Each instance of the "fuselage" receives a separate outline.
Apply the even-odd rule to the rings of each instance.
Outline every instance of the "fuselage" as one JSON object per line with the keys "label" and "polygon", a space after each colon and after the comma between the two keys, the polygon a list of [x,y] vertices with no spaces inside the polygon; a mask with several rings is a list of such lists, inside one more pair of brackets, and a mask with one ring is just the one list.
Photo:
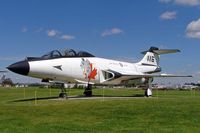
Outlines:
{"label": "fuselage", "polygon": [[[153,66],[143,66],[137,63],[131,63],[107,59],[94,57],[91,57],[87,58],[62,58],[52,59],[42,60],[28,61],[29,67],[29,71],[28,76],[44,79],[53,80],[57,81],[70,82],[72,83],[80,81],[84,82],[88,82],[88,80],[93,83],[112,84],[120,84],[122,79],[119,78],[121,77],[115,78],[113,74],[113,78],[114,79],[103,82],[101,82],[101,71],[103,70],[107,71],[111,70],[115,72],[126,74],[136,75],[144,73],[146,73],[154,71],[157,67]],[[89,74],[94,71],[95,70],[94,74],[92,75],[94,76],[89,79],[88,76]],[[84,61],[87,62],[84,64]],[[82,66],[84,65],[82,64],[86,65],[87,66]],[[87,71],[91,71],[87,73]]]}
{"label": "fuselage", "polygon": [[[155,56],[155,54],[148,52],[140,62],[136,63],[132,63],[114,60],[96,57],[89,53],[83,51],[77,52],[71,49],[66,50],[62,51],[55,50],[48,53],[41,57],[29,57],[23,61],[18,62],[13,64],[8,67],[8,69],[14,72],[19,74],[28,76],[42,79],[42,81],[50,81],[67,82],[74,83],[81,82],[79,83],[100,84],[119,84],[126,83],[130,80],[132,81],[137,79],[141,79],[141,76],[134,77],[134,75],[150,74],[151,73],[160,72],[161,70],[159,66],[158,56]],[[141,80],[144,81],[144,79]]]}

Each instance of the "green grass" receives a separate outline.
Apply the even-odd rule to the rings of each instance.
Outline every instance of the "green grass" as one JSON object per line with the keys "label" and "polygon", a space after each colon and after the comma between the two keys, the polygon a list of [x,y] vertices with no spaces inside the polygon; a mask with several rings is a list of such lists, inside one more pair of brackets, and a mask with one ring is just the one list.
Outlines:
{"label": "green grass", "polygon": [[[0,133],[19,133],[28,132],[35,133],[42,132],[52,133],[87,132],[108,132],[106,133],[114,132],[118,133],[121,132],[152,133],[156,132],[160,133],[163,132],[186,133],[193,133],[200,132],[200,91],[177,91],[173,90],[169,91],[154,91],[154,97],[148,98],[143,97],[114,99],[102,99],[76,100],[58,100],[46,99],[34,100],[36,94],[37,98],[58,96],[59,90],[55,89],[50,90],[48,89],[31,88],[19,89],[6,89],[0,88]],[[94,89],[94,95],[102,95],[104,91],[104,96],[134,96],[143,94],[143,90],[123,89]],[[75,89],[70,91],[69,95],[82,95],[83,90]],[[26,98],[26,102],[22,100]]]}

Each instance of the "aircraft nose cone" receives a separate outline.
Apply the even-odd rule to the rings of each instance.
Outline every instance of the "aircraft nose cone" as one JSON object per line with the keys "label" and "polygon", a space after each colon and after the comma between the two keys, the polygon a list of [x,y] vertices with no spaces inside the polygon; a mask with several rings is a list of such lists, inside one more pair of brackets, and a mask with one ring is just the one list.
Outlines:
{"label": "aircraft nose cone", "polygon": [[7,67],[7,69],[18,74],[24,75],[28,75],[30,68],[29,64],[27,60],[25,60],[23,61],[17,62],[13,64],[11,64],[11,65]]}

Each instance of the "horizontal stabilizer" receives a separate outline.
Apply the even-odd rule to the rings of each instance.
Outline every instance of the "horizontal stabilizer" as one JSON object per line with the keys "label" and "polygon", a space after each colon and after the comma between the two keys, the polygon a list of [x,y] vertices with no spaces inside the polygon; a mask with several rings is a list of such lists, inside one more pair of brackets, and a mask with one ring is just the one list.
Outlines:
{"label": "horizontal stabilizer", "polygon": [[140,53],[145,54],[148,52],[151,52],[159,55],[164,54],[174,53],[181,52],[180,50],[176,49],[159,49],[155,47],[151,47],[148,51],[144,51]]}

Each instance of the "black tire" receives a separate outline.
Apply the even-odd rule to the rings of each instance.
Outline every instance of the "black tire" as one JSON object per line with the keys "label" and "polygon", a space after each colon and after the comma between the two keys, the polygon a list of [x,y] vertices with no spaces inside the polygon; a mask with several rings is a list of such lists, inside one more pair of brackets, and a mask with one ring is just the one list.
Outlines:
{"label": "black tire", "polygon": [[87,97],[91,97],[92,95],[92,91],[90,90],[91,91],[87,90],[84,92],[84,95]]}
{"label": "black tire", "polygon": [[147,90],[145,90],[145,96],[148,97],[149,97],[147,93]]}
{"label": "black tire", "polygon": [[59,96],[59,98],[67,98],[67,94],[65,93],[60,93]]}

